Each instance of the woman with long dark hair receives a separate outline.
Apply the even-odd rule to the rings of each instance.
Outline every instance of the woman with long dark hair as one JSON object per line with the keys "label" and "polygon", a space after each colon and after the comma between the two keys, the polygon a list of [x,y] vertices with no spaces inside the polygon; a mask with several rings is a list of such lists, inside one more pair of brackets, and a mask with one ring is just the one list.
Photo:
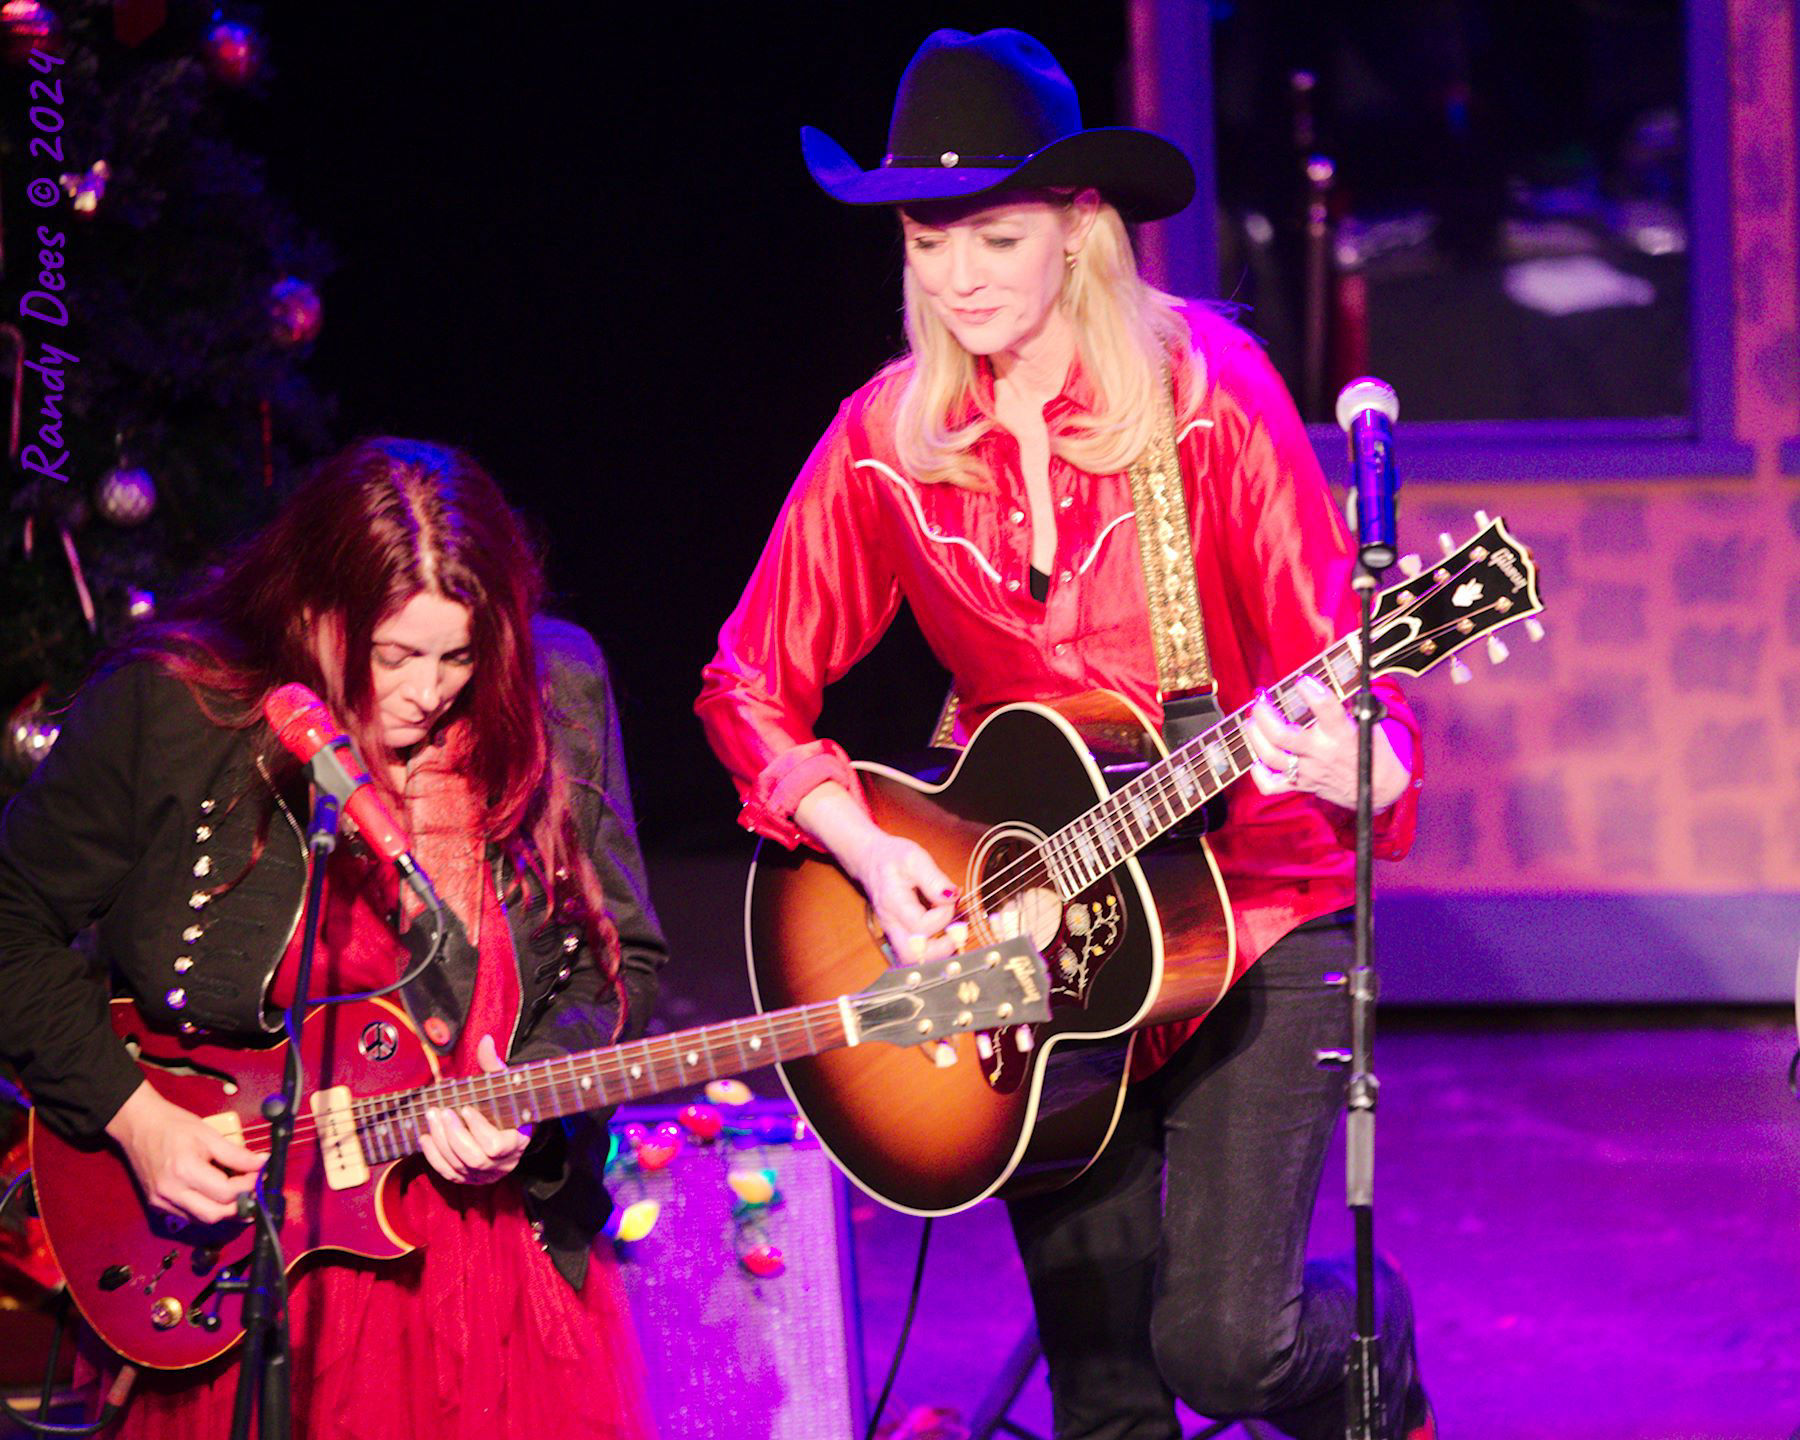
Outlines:
{"label": "woman with long dark hair", "polygon": [[[289,681],[313,688],[351,735],[452,917],[425,1030],[447,1074],[472,1074],[606,1044],[645,1018],[666,951],[647,895],[604,661],[586,633],[540,616],[542,566],[495,484],[468,455],[422,442],[373,438],[324,463],[263,532],[105,666],[76,701],[54,749],[0,821],[0,1052],[19,1066],[43,1122],[68,1137],[120,1147],[152,1207],[184,1222],[226,1220],[264,1159],[153,1090],[105,1020],[106,985],[69,943],[91,923],[102,955],[150,1025],[218,1041],[267,1039],[293,990],[307,780],[263,719],[264,698]],[[502,1131],[473,1109],[432,1111],[420,1144],[427,1166],[405,1187],[397,1221],[423,1248],[399,1262],[362,1263],[337,1257],[303,1272],[291,1294],[297,1432],[303,1436],[643,1436],[651,1432],[634,1338],[608,1247],[591,1245],[605,1215],[606,1127],[596,1118]],[[392,870],[352,842],[331,856],[313,996],[388,986],[410,965],[418,932]],[[236,1387],[235,1367],[223,1361],[197,1374],[147,1375],[126,1412],[123,1434],[156,1437],[224,1435]]]}
{"label": "woman with long dark hair", "polygon": [[[1009,702],[1059,704],[1103,688],[1126,698],[1154,727],[1165,717],[1130,471],[1150,449],[1165,418],[1183,484],[1200,612],[1220,704],[1236,711],[1354,628],[1353,552],[1292,402],[1255,342],[1214,313],[1158,292],[1139,278],[1125,222],[1172,215],[1193,197],[1193,169],[1174,144],[1139,130],[1084,128],[1073,86],[1043,45],[1016,30],[931,35],[902,77],[882,164],[867,171],[819,131],[802,131],[813,178],[838,201],[896,211],[903,247],[907,352],[847,399],[801,472],[707,672],[698,710],[743,799],[742,823],[774,841],[823,849],[861,889],[896,958],[951,951],[958,946],[958,886],[919,843],[878,827],[842,747],[814,733],[825,687],[867,654],[904,600],[956,683],[959,740]],[[1304,728],[1262,702],[1247,729],[1256,787],[1238,785],[1214,845],[1237,936],[1235,985],[1204,1023],[1164,1027],[1137,1037],[1131,1084],[1106,1151],[1070,1187],[1010,1205],[1052,1383],[1058,1440],[1174,1440],[1176,1396],[1211,1417],[1263,1416],[1295,1436],[1342,1436],[1352,1306],[1343,1272],[1304,1263],[1307,1228],[1345,1083],[1314,1065],[1315,1051],[1348,1047],[1348,1004],[1321,977],[1349,967],[1355,753],[1353,728],[1336,696],[1302,686],[1317,724]],[[1376,737],[1374,776],[1380,854],[1403,855],[1414,831],[1418,728],[1397,689],[1383,685],[1389,716]],[[1405,1285],[1381,1268],[1383,1436],[1429,1429]]]}

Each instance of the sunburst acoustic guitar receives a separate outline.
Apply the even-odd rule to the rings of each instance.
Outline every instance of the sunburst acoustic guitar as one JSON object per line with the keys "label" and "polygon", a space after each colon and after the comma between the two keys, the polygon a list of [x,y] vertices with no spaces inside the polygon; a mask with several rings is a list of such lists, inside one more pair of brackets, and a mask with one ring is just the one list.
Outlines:
{"label": "sunburst acoustic guitar", "polygon": [[[960,887],[959,920],[973,944],[1021,932],[1050,961],[1052,1017],[1047,1025],[1010,1026],[958,1036],[953,1048],[839,1051],[780,1065],[783,1081],[825,1148],[859,1187],[894,1208],[921,1214],[950,1214],[991,1195],[1018,1195],[1067,1182],[1101,1153],[1122,1102],[1132,1031],[1146,1025],[1203,1015],[1220,1000],[1233,975],[1233,926],[1218,870],[1203,841],[1152,844],[1251,768],[1246,707],[1169,754],[1141,712],[1117,695],[1099,692],[1068,703],[1007,705],[983,721],[945,779],[926,781],[877,764],[857,766],[877,824],[920,843]],[[760,1008],[802,1004],[868,984],[896,963],[861,892],[828,857],[764,843],[753,862],[745,908],[752,989]],[[1376,597],[1372,673],[1422,675],[1476,640],[1542,610],[1531,558],[1500,521],[1478,516],[1481,532],[1467,544]],[[1307,674],[1343,697],[1357,684],[1358,638],[1343,638],[1272,689],[1271,697],[1295,724],[1312,719],[1296,682]]]}

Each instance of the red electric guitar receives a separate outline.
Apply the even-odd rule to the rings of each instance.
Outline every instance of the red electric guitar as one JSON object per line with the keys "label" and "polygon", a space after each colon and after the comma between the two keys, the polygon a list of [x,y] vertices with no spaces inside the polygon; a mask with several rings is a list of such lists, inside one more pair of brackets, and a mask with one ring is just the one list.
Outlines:
{"label": "red electric guitar", "polygon": [[[946,778],[928,782],[879,765],[858,764],[875,822],[920,844],[961,888],[959,915],[971,942],[1022,932],[1051,963],[1053,1021],[1025,1038],[1007,1030],[959,1037],[957,1065],[931,1064],[915,1051],[842,1051],[780,1066],[789,1092],[835,1161],[865,1190],[888,1205],[921,1214],[950,1214],[993,1194],[1019,1195],[1065,1183],[1096,1159],[1111,1134],[1123,1096],[1132,1033],[1137,1027],[1206,1014],[1222,997],[1235,971],[1231,915],[1217,869],[1204,843],[1152,847],[1152,843],[1251,768],[1246,707],[1170,754],[1141,712],[1116,694],[1097,692],[1066,703],[1007,705],[984,720]],[[862,893],[827,856],[765,844],[758,848],[746,902],[752,990],[760,1007],[802,1003],[864,984],[893,961]],[[1478,515],[1479,536],[1375,598],[1372,673],[1422,675],[1489,632],[1540,612],[1535,567],[1502,522]],[[1294,724],[1312,720],[1296,681],[1307,674],[1342,697],[1357,684],[1358,640],[1339,640],[1269,692]]]}
{"label": "red electric guitar", "polygon": [[[303,1025],[300,1045],[311,1090],[301,1101],[284,1189],[287,1212],[280,1239],[289,1270],[314,1251],[340,1251],[371,1258],[398,1258],[416,1247],[389,1222],[395,1168],[417,1153],[426,1109],[473,1105],[503,1129],[587,1111],[826,1050],[877,1041],[912,1046],[973,1030],[1049,1019],[1048,978],[1042,961],[1022,939],[878,975],[858,993],[470,1078],[444,1079],[401,1008],[382,999],[318,1008]],[[58,1137],[34,1118],[31,1129],[33,1180],[49,1247],[81,1312],[106,1343],[135,1365],[157,1368],[190,1368],[228,1351],[241,1336],[241,1292],[231,1287],[247,1273],[252,1239],[244,1223],[178,1225],[146,1205],[135,1176],[110,1142],[83,1149]],[[288,1044],[246,1050],[201,1043],[149,1030],[129,1000],[112,1003],[112,1023],[157,1091],[252,1149],[267,1149],[268,1129],[259,1104],[281,1086]]]}

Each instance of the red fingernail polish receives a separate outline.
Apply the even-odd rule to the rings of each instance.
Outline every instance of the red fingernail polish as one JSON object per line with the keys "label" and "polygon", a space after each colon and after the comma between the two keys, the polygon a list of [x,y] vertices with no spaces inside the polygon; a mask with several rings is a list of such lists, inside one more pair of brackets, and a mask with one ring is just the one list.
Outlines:
{"label": "red fingernail polish", "polygon": [[942,893],[942,897],[946,900],[954,899],[957,893],[954,888],[946,888]]}

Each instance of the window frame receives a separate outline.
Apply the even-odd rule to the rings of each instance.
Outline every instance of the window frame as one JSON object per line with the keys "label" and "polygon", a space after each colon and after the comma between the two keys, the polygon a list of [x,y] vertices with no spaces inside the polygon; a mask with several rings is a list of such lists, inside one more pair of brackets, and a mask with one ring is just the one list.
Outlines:
{"label": "window frame", "polygon": [[[1734,435],[1735,375],[1728,0],[1689,0],[1685,7],[1689,197],[1690,410],[1686,416],[1642,420],[1404,421],[1397,447],[1401,473],[1418,481],[1584,481],[1748,477],[1754,473],[1754,449]],[[1141,124],[1163,129],[1199,156],[1200,195],[1212,197],[1211,213],[1217,214],[1209,8],[1159,0],[1131,0],[1135,110]],[[1197,220],[1152,241],[1151,252],[1165,257],[1164,278],[1182,293],[1211,295],[1217,291],[1216,251],[1211,243],[1194,244]],[[1309,424],[1309,435],[1327,475],[1342,475],[1347,463],[1344,437],[1335,424]],[[1191,106],[1163,107],[1156,99],[1179,91],[1171,59],[1182,55],[1201,61],[1190,72],[1205,77]],[[1783,448],[1790,473],[1800,472],[1800,437]]]}

